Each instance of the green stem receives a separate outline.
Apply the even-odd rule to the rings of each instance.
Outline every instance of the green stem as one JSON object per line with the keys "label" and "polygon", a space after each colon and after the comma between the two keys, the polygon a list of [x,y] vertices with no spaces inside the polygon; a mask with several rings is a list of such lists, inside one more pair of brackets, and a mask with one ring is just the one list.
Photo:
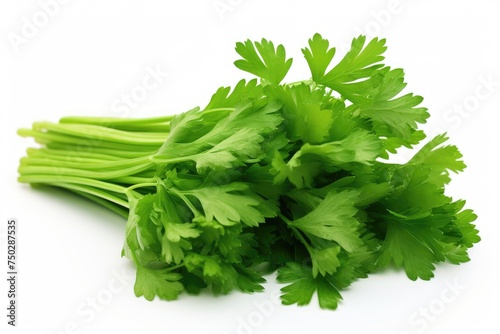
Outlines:
{"label": "green stem", "polygon": [[127,149],[111,149],[103,147],[88,146],[80,145],[70,145],[61,143],[51,142],[46,145],[49,150],[54,150],[74,152],[78,155],[81,152],[90,153],[94,153],[106,155],[119,159],[124,158],[133,158],[142,157],[146,155],[152,155],[156,152],[158,148],[154,148],[150,150],[142,150],[134,151],[132,147],[130,147]]}
{"label": "green stem", "polygon": [[112,181],[114,183],[130,184],[130,185],[150,183],[156,185],[155,180],[155,179],[151,177],[129,176],[123,176],[125,177],[120,177],[111,179],[108,181]]}
{"label": "green stem", "polygon": [[41,166],[62,168],[63,167],[78,170],[87,170],[108,171],[121,170],[125,168],[137,166],[143,164],[150,163],[149,157],[145,157],[116,161],[101,161],[92,159],[86,160],[81,160],[77,162],[68,161],[54,160],[47,158],[39,158],[25,157],[21,159],[21,166]]}
{"label": "green stem", "polygon": [[198,210],[184,194],[180,191],[174,188],[169,188],[168,191],[174,194],[184,201],[184,202],[196,216],[201,216],[201,214]]}
{"label": "green stem", "polygon": [[292,221],[291,221],[285,217],[282,213],[278,213],[278,217],[282,219],[292,231],[293,233],[305,247],[309,250],[311,246],[309,244],[298,230],[293,226],[291,225]]}
{"label": "green stem", "polygon": [[102,148],[120,151],[147,151],[156,151],[162,144],[157,145],[147,144],[128,144],[116,142],[72,136],[50,132],[45,132],[29,129],[19,129],[17,133],[21,136],[26,137],[33,137],[38,143],[47,145],[47,147],[54,142],[60,145],[63,144],[63,149],[65,145],[74,145],[75,147],[86,148],[91,151],[97,148]]}
{"label": "green stem", "polygon": [[156,163],[169,164],[179,163],[183,162],[190,161],[193,156],[180,157],[172,158],[158,158],[157,156],[153,155],[150,158],[150,160]]}
{"label": "green stem", "polygon": [[83,185],[79,184],[65,183],[58,183],[54,182],[49,184],[52,186],[55,186],[77,191],[84,192],[94,196],[99,197],[128,209],[129,207],[127,201],[119,198],[104,191]]}
{"label": "green stem", "polygon": [[[163,123],[168,123],[177,115],[168,115],[164,116],[144,118],[131,118],[109,117],[98,117],[76,116],[64,117],[59,120],[59,123],[66,124],[79,124],[98,125],[112,128],[116,126],[127,125],[143,125],[150,124],[148,125]],[[203,112],[209,112],[232,111],[235,109],[233,108],[214,108],[201,111]],[[196,110],[200,109],[197,107],[188,111]]]}
{"label": "green stem", "polygon": [[311,246],[309,244],[302,235],[296,228],[289,225],[289,226],[294,234],[308,250],[309,251]]}
{"label": "green stem", "polygon": [[128,132],[100,126],[92,125],[68,124],[58,124],[47,122],[37,122],[33,124],[33,129],[37,131],[46,130],[61,134],[88,139],[94,139],[113,142],[138,145],[137,144],[156,145],[161,146],[168,136],[168,132],[162,133],[147,133],[149,132],[142,133]]}
{"label": "green stem", "polygon": [[150,133],[159,133],[168,134],[170,131],[170,124],[168,123],[160,123],[156,124],[131,124],[115,125],[111,128],[123,131],[135,132]]}
{"label": "green stem", "polygon": [[126,187],[114,184],[93,179],[83,178],[71,176],[44,174],[29,175],[25,175],[21,174],[18,178],[18,181],[24,183],[32,183],[55,184],[59,184],[63,183],[68,184],[76,184],[88,186],[118,193],[125,194]]}
{"label": "green stem", "polygon": [[147,169],[154,166],[154,162],[150,162],[138,165],[118,170],[106,171],[93,171],[53,166],[25,166],[21,165],[18,170],[21,175],[43,174],[54,175],[58,176],[61,175],[68,175],[78,177],[97,179],[111,179],[119,177],[132,175],[138,173]]}
{"label": "green stem", "polygon": [[20,159],[21,165],[42,166],[62,166],[69,167],[73,166],[78,167],[82,167],[83,165],[96,164],[103,164],[109,162],[96,159],[83,159],[81,158],[68,156],[66,157],[59,156],[59,157],[48,156],[42,157],[44,156],[35,157],[31,156],[27,156]]}
{"label": "green stem", "polygon": [[82,117],[76,116],[68,117],[64,117],[59,120],[60,123],[71,124],[69,123],[86,124],[106,126],[122,125],[129,124],[148,124],[163,123],[170,122],[176,115],[168,115],[166,116],[155,117],[147,118],[125,118],[103,117]]}
{"label": "green stem", "polygon": [[215,108],[207,109],[203,110],[203,113],[207,113],[218,112],[228,111],[231,112],[235,110],[235,108],[232,108],[229,107],[225,108]]}
{"label": "green stem", "polygon": [[156,187],[158,184],[158,182],[149,182],[145,183],[141,183],[135,184],[127,188],[129,190],[131,190],[142,187]]}
{"label": "green stem", "polygon": [[115,161],[120,159],[119,157],[103,154],[90,152],[71,150],[54,149],[44,148],[37,148],[39,149],[31,148],[27,148],[27,155],[30,157],[50,157],[51,159],[65,161],[71,160],[72,161],[79,161],[79,159],[85,160],[88,159],[93,159],[102,161],[104,160]]}
{"label": "green stem", "polygon": [[120,206],[119,206],[114,203],[97,196],[81,191],[72,189],[67,189],[96,203],[116,213],[126,219],[128,218],[128,210],[122,208],[124,207]]}

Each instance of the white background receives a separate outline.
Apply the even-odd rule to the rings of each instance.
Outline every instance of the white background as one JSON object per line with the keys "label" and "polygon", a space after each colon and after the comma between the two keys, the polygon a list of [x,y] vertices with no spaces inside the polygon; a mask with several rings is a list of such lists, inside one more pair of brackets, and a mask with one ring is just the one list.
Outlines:
{"label": "white background", "polygon": [[[498,137],[500,94],[499,7],[495,1],[289,1],[212,0],[204,1],[123,1],[72,0],[54,7],[54,0],[26,1],[2,0],[0,41],[1,55],[1,220],[1,272],[5,272],[5,223],[10,216],[19,219],[19,271],[18,328],[8,328],[9,333],[200,333],[298,333],[302,332],[377,333],[385,334],[498,332],[499,298],[498,269],[500,250],[498,212]],[[124,233],[123,219],[86,201],[56,190],[36,190],[16,182],[18,160],[33,142],[16,136],[16,129],[29,126],[35,120],[57,121],[63,115],[82,115],[138,117],[180,112],[197,105],[204,106],[215,89],[222,85],[231,85],[245,75],[231,64],[236,58],[233,45],[238,41],[265,37],[285,45],[295,62],[287,81],[306,79],[310,76],[300,51],[315,32],[320,32],[343,52],[354,35],[382,36],[388,38],[387,65],[405,68],[408,90],[423,96],[432,116],[424,128],[431,134],[447,131],[464,155],[468,168],[464,174],[455,175],[447,192],[455,198],[466,198],[468,207],[475,209],[479,217],[477,225],[483,239],[470,253],[472,261],[460,266],[440,265],[433,280],[412,282],[401,272],[378,273],[357,282],[343,294],[344,300],[336,312],[320,310],[315,301],[306,307],[277,305],[275,295],[279,287],[271,276],[265,293],[251,295],[235,293],[222,297],[182,295],[178,302],[148,301],[133,295],[133,268],[120,254]],[[152,69],[162,72],[157,85],[134,107],[123,107],[122,96],[135,90]],[[1,325],[5,329],[6,284],[3,273],[0,287]],[[50,3],[51,17],[44,14],[41,3]],[[91,300],[97,298],[99,311],[92,311]]]}

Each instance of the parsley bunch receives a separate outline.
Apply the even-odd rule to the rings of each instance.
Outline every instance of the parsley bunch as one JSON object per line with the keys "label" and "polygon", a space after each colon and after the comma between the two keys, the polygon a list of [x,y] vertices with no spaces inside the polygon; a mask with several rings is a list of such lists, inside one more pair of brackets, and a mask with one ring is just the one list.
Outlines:
{"label": "parsley bunch", "polygon": [[354,39],[348,53],[336,64],[332,64],[336,51],[317,33],[302,51],[311,71],[312,79],[288,84],[281,83],[292,65],[282,45],[275,46],[269,41],[236,43],[236,52],[242,57],[234,63],[240,69],[257,76],[259,80],[241,80],[232,88],[219,88],[204,109],[197,108],[174,116],[138,119],[63,117],[59,123],[36,122],[31,129],[19,129],[19,135],[32,137],[44,147],[28,150],[19,167],[19,182],[62,187],[94,201],[127,218],[125,238],[122,254],[134,262],[137,268],[135,294],[147,298],[176,299],[183,290],[195,294],[206,288],[217,294],[226,294],[236,289],[246,292],[262,291],[263,275],[278,270],[277,280],[284,284],[281,297],[284,304],[308,304],[316,291],[321,308],[335,309],[341,297],[340,292],[356,280],[391,265],[403,268],[410,279],[431,279],[436,263],[446,261],[457,264],[470,260],[466,251],[481,239],[472,222],[477,218],[472,210],[464,209],[464,200],[455,201],[443,192],[452,172],[461,172],[466,167],[456,146],[446,145],[446,135],[440,135],[430,140],[405,164],[390,163],[387,158],[402,146],[410,148],[426,137],[417,127],[429,117],[420,96],[402,92],[406,85],[403,70],[384,65],[385,40],[376,38],[368,42],[363,35]]}

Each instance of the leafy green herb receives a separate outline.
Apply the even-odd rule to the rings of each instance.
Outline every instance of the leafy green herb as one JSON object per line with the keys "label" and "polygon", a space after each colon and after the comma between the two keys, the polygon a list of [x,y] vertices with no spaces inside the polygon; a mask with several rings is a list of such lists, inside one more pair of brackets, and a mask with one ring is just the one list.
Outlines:
{"label": "leafy green herb", "polygon": [[174,300],[184,291],[195,294],[207,288],[215,294],[226,294],[235,289],[245,292],[263,291],[264,275],[277,270],[277,280],[284,284],[281,297],[284,304],[307,305],[316,292],[320,308],[336,309],[342,298],[340,292],[357,280],[388,266],[402,267],[410,279],[431,279],[436,264],[445,261],[456,264],[469,261],[467,250],[481,240],[473,223],[477,218],[471,209],[464,209],[465,200],[454,200],[443,192],[453,173],[462,172],[466,167],[456,146],[445,145],[447,138],[444,134],[431,139],[408,162],[401,164],[389,163],[387,158],[402,146],[410,148],[426,137],[418,128],[429,116],[420,96],[404,92],[404,71],[384,65],[385,39],[367,41],[364,35],[354,39],[348,53],[334,65],[336,50],[320,35],[316,33],[302,51],[311,71],[311,79],[288,84],[282,83],[292,64],[292,59],[287,59],[284,47],[268,41],[236,43],[236,52],[242,57],[234,63],[240,69],[257,76],[259,80],[241,80],[233,87],[219,87],[204,109],[196,108],[178,115],[139,119],[65,117],[58,123],[36,122],[31,129],[20,129],[18,134],[34,138],[43,147],[28,150],[19,167],[19,182],[50,185],[67,189],[114,211],[127,219],[122,255],[136,263],[137,275],[134,289],[136,296]]}

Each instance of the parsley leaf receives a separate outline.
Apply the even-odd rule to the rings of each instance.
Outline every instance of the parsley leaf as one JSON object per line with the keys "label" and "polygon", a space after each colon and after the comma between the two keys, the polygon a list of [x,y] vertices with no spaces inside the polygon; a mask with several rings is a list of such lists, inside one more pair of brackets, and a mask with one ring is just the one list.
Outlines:
{"label": "parsley leaf", "polygon": [[150,269],[144,267],[138,266],[137,269],[136,281],[134,287],[134,291],[137,297],[143,296],[149,301],[153,300],[156,295],[161,299],[168,300],[172,300],[176,299],[179,293],[183,291],[184,287],[179,281],[183,276],[179,274],[170,272],[166,269],[162,270]]}
{"label": "parsley leaf", "polygon": [[448,223],[449,218],[441,215],[434,215],[423,218],[411,218],[395,215],[392,217],[386,216],[387,224],[387,234],[381,248],[381,253],[378,262],[380,266],[387,266],[392,259],[397,266],[403,265],[408,277],[413,280],[419,278],[427,280],[434,276],[433,273],[434,267],[433,262],[444,260],[443,249],[439,241],[443,233],[438,229]]}
{"label": "parsley leaf", "polygon": [[336,287],[332,284],[332,280],[328,277],[320,276],[314,278],[312,272],[308,269],[296,263],[292,262],[291,263],[287,263],[285,267],[279,269],[277,279],[280,283],[291,283],[280,290],[283,292],[281,299],[284,305],[296,304],[300,306],[309,304],[315,291],[317,291],[319,304],[321,308],[330,309],[337,309],[338,303],[342,298]]}
{"label": "parsley leaf", "polygon": [[256,226],[260,223],[264,223],[265,217],[272,217],[274,212],[268,212],[265,208],[264,200],[251,192],[246,184],[242,183],[230,183],[225,185],[211,186],[190,190],[180,191],[182,194],[196,198],[200,203],[207,221],[214,219],[225,226],[230,226],[242,222],[249,226]]}
{"label": "parsley leaf", "polygon": [[385,39],[373,39],[365,46],[366,36],[360,36],[352,41],[351,48],[340,62],[324,75],[319,76],[317,75],[327,67],[326,62],[330,62],[333,57],[334,53],[333,49],[328,50],[328,43],[319,35],[309,41],[311,49],[305,52],[306,58],[313,72],[313,78],[316,82],[332,89],[338,92],[346,98],[355,103],[363,101],[371,94],[381,78],[376,75],[379,69],[384,66],[380,62],[385,58],[381,55],[386,51],[385,43]]}
{"label": "parsley leaf", "polygon": [[286,59],[286,54],[283,45],[279,45],[275,48],[273,43],[263,38],[260,43],[256,42],[254,43],[248,40],[243,43],[236,43],[236,52],[243,58],[234,62],[235,66],[242,70],[253,74],[267,81],[272,84],[279,84],[286,75],[292,64],[292,59]]}
{"label": "parsley leaf", "polygon": [[421,107],[417,107],[423,100],[421,96],[416,96],[411,93],[396,97],[406,86],[404,79],[404,72],[400,69],[389,70],[389,68],[385,68],[380,71],[383,78],[380,84],[379,84],[373,97],[367,98],[360,103],[360,114],[371,119],[374,125],[374,129],[378,135],[390,138],[398,138],[400,144],[408,146],[412,144],[416,144],[421,137],[415,134],[418,123],[425,123],[429,115],[426,108]]}
{"label": "parsley leaf", "polygon": [[329,193],[318,206],[305,216],[287,223],[289,225],[309,234],[328,240],[335,241],[343,248],[351,252],[363,244],[359,236],[359,223],[355,217],[357,210],[354,206],[355,200],[357,196],[357,192],[343,191],[338,193]]}
{"label": "parsley leaf", "polygon": [[330,64],[335,54],[335,48],[329,48],[329,44],[328,40],[322,38],[320,34],[316,33],[308,42],[309,48],[302,49],[305,58],[311,70],[313,80],[317,82],[321,80],[324,76],[326,70]]}

